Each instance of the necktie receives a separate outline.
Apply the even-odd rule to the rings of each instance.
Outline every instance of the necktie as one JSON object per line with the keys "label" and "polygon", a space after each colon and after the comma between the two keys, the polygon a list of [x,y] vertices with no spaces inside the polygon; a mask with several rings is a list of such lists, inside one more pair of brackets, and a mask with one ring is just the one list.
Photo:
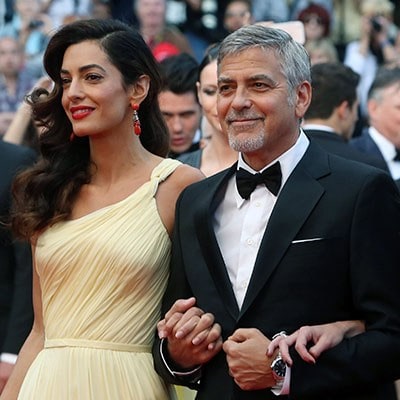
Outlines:
{"label": "necktie", "polygon": [[396,154],[393,160],[396,161],[400,161],[400,149],[396,148],[395,151],[396,149]]}
{"label": "necktie", "polygon": [[250,196],[258,184],[265,184],[269,191],[277,197],[281,184],[282,177],[281,170],[279,162],[277,162],[265,170],[261,173],[253,174],[240,167],[236,174],[236,180],[238,191],[241,197],[248,200]]}

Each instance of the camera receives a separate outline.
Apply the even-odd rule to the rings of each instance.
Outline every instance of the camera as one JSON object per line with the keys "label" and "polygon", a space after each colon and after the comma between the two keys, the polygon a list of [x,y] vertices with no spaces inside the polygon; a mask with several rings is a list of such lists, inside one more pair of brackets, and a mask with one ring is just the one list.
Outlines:
{"label": "camera", "polygon": [[39,20],[33,20],[31,21],[30,21],[29,25],[29,29],[36,29],[40,27],[44,24],[43,21]]}
{"label": "camera", "polygon": [[380,23],[376,17],[372,18],[371,21],[372,29],[376,32],[381,32],[382,28],[382,24]]}

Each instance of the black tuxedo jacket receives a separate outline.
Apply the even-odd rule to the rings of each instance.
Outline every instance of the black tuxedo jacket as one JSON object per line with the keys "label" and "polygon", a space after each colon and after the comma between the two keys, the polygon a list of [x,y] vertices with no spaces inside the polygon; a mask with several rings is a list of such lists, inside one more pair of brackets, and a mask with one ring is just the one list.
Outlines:
{"label": "black tuxedo jacket", "polygon": [[[389,169],[385,160],[379,148],[368,132],[368,128],[365,128],[360,136],[355,138],[350,141],[350,145],[357,150],[365,154],[376,158],[380,160],[380,163],[383,163],[387,172],[390,173]],[[400,190],[400,179],[395,181]]]}
{"label": "black tuxedo jacket", "polygon": [[[19,350],[31,328],[33,319],[32,302],[32,265],[30,247],[27,243],[18,242],[12,239],[10,232],[0,223],[0,353],[7,353],[18,354]],[[11,187],[12,181],[17,171],[33,163],[36,157],[31,149],[0,141],[0,217],[2,222],[7,219],[11,200]]]}
{"label": "black tuxedo jacket", "polygon": [[[170,280],[164,297],[162,312],[166,312],[177,299],[195,296],[199,307],[214,314],[217,322],[221,324],[224,340],[238,328],[257,328],[270,338],[276,333],[284,330],[291,333],[303,325],[318,324],[341,320],[358,319],[366,321],[367,332],[351,339],[347,339],[321,356],[315,365],[305,364],[293,352],[294,364],[292,370],[290,399],[383,399],[388,400],[395,399],[392,381],[400,376],[400,288],[399,255],[400,202],[399,193],[387,173],[363,164],[331,155],[312,143],[282,189],[265,231],[252,276],[242,308],[239,310],[213,229],[212,214],[223,198],[227,181],[233,176],[236,166],[187,188],[178,201],[173,243]],[[240,390],[229,375],[224,354],[222,350],[215,358],[203,367],[197,398],[207,400],[232,400],[277,399],[269,390],[247,392]],[[169,382],[185,384],[184,379],[175,379],[165,367],[159,352],[160,344],[157,337],[153,349],[156,370]],[[239,239],[231,245],[239,245]]]}
{"label": "black tuxedo jacket", "polygon": [[304,131],[310,140],[314,141],[329,153],[335,154],[343,157],[347,159],[362,162],[383,170],[388,171],[386,163],[382,157],[377,156],[359,151],[349,144],[343,137],[336,133],[315,129],[304,129]]}

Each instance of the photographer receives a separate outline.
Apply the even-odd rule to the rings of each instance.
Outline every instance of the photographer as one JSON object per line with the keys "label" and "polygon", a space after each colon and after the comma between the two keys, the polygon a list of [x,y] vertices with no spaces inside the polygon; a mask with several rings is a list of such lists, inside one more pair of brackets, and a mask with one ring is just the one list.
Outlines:
{"label": "photographer", "polygon": [[392,62],[400,56],[399,49],[395,47],[398,42],[398,29],[393,23],[393,15],[394,5],[388,0],[364,0],[361,5],[362,16],[360,30],[360,39],[349,43],[346,48],[344,63],[361,75],[360,83],[358,88],[361,110],[361,117],[366,117],[366,110],[367,92],[375,76],[378,67],[384,64]]}

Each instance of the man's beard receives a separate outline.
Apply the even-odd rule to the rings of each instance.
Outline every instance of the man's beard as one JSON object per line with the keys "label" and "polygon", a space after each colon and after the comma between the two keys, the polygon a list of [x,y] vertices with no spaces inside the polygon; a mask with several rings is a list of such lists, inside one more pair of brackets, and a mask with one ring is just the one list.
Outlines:
{"label": "man's beard", "polygon": [[256,135],[243,139],[239,139],[236,135],[231,132],[228,132],[228,138],[230,147],[235,151],[244,153],[251,152],[258,150],[263,147],[265,141],[264,132],[260,130]]}

